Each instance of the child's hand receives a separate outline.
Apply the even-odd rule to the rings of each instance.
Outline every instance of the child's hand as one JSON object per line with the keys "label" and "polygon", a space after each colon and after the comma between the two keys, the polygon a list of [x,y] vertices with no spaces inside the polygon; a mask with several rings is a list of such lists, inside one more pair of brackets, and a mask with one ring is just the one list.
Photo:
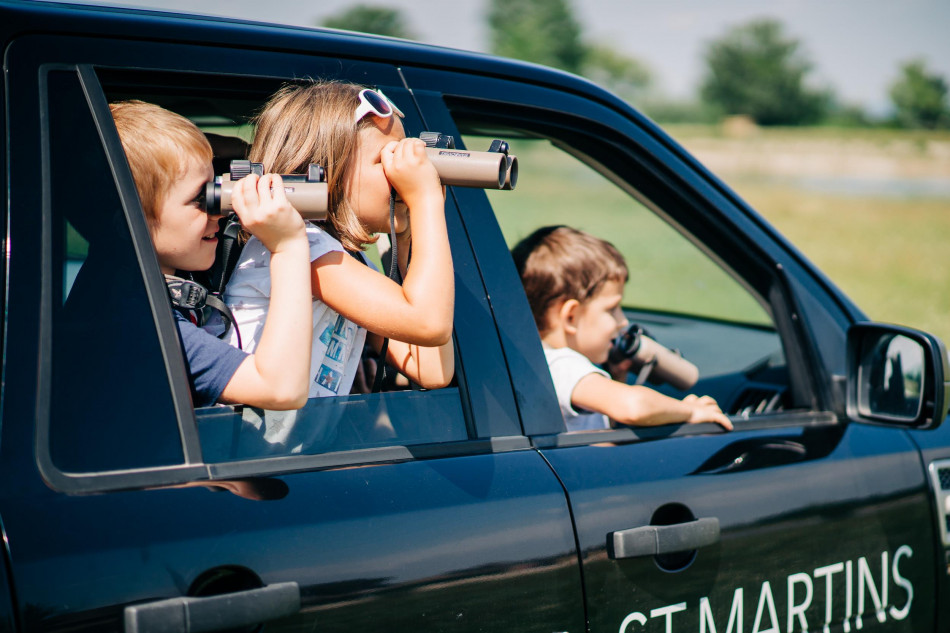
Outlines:
{"label": "child's hand", "polygon": [[691,406],[692,411],[687,423],[692,424],[710,422],[719,424],[727,430],[732,430],[733,426],[728,417],[724,415],[717,403],[712,397],[708,396],[699,397],[691,394],[683,398],[683,402]]}
{"label": "child's hand", "polygon": [[614,380],[622,383],[626,383],[627,375],[631,370],[633,365],[633,360],[629,358],[625,358],[617,363],[611,362],[608,357],[608,361],[603,365],[613,379]]}
{"label": "child's hand", "polygon": [[[439,208],[444,208],[443,191],[438,173],[426,154],[424,142],[416,138],[407,138],[400,141],[388,143],[381,151],[381,160],[386,177],[410,210],[420,208],[429,203],[439,204]],[[397,232],[404,227],[396,227]]]}
{"label": "child's hand", "polygon": [[232,191],[232,206],[239,217],[244,228],[260,239],[266,248],[273,253],[279,252],[287,242],[300,239],[306,240],[305,225],[303,219],[287,199],[280,175],[267,174],[262,177],[252,174],[236,182]]}

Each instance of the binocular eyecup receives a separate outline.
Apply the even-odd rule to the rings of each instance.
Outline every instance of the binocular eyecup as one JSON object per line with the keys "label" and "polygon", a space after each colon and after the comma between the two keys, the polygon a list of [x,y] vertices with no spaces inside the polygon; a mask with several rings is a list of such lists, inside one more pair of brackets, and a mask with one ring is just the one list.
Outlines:
{"label": "binocular eyecup", "polygon": [[[491,189],[514,189],[518,176],[517,158],[509,153],[509,143],[495,139],[487,152],[461,150],[455,149],[454,137],[436,132],[422,132],[419,137],[426,143],[427,155],[435,167],[443,185]],[[328,187],[325,170],[320,165],[310,164],[307,175],[295,174],[281,174],[286,197],[304,219],[318,221],[326,219],[328,207]],[[264,175],[263,164],[244,160],[232,160],[229,173],[217,176],[205,186],[204,211],[213,214],[225,214],[233,210],[231,196],[235,182],[250,174]]]}
{"label": "binocular eyecup", "polygon": [[647,380],[655,384],[668,383],[678,390],[687,390],[694,386],[698,380],[699,374],[698,368],[692,363],[683,358],[681,354],[660,344],[646,334],[644,329],[637,324],[632,324],[615,339],[608,357],[608,362],[615,364],[628,359],[632,361],[631,371],[638,373],[637,385]]}

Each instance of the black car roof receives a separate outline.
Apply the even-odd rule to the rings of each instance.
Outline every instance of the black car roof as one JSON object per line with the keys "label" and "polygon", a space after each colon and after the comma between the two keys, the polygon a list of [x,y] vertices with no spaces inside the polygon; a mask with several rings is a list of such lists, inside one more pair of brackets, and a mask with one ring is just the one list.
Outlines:
{"label": "black car roof", "polygon": [[630,107],[615,96],[583,78],[566,72],[522,61],[388,37],[325,28],[275,24],[217,16],[122,7],[49,2],[33,0],[0,0],[0,10],[3,14],[0,30],[5,44],[18,35],[37,31],[37,25],[42,25],[42,31],[81,35],[122,37],[127,39],[172,40],[277,50],[282,49],[328,55],[338,55],[351,59],[388,60],[395,64],[407,64],[434,69],[472,71],[482,75],[552,86],[571,92],[583,93],[626,110]]}

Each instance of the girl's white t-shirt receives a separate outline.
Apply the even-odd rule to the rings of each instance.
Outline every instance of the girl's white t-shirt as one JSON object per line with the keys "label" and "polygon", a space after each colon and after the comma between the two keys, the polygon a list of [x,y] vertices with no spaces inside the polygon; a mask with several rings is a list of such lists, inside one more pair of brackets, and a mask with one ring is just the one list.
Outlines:
{"label": "girl's white t-shirt", "polygon": [[[320,300],[313,299],[313,343],[312,347],[309,398],[349,394],[358,369],[367,331],[340,315]],[[251,237],[244,247],[235,269],[226,287],[224,299],[233,314],[241,336],[244,350],[253,353],[259,342],[269,307],[271,290],[270,271],[271,254],[256,237]],[[344,246],[321,227],[307,222],[306,231],[310,247],[311,262],[330,252],[345,252]],[[237,336],[232,329],[231,344],[237,346]],[[360,254],[362,260],[376,270],[375,266]]]}

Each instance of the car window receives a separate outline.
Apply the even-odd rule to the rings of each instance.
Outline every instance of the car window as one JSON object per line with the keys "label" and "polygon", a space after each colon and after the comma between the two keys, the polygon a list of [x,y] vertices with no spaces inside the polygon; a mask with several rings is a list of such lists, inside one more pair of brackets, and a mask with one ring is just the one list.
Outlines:
{"label": "car window", "polygon": [[[752,292],[737,274],[724,268],[702,245],[703,235],[685,235],[641,199],[620,188],[602,166],[597,168],[553,139],[530,138],[511,130],[511,152],[519,158],[517,195],[488,190],[488,196],[509,248],[541,226],[566,224],[611,242],[624,256],[629,272],[622,305],[630,322],[640,325],[647,334],[666,347],[679,352],[699,369],[699,380],[691,389],[678,389],[652,376],[643,376],[650,385],[671,396],[681,397],[689,393],[713,395],[729,414],[742,415],[782,410],[787,405],[785,394],[787,379],[782,343],[764,301]],[[466,148],[488,147],[492,137],[471,134],[464,137]],[[627,382],[636,383],[639,376],[634,371]]]}
{"label": "car window", "polygon": [[[52,352],[51,400],[48,449],[53,467],[65,473],[106,473],[194,462],[229,464],[263,458],[283,459],[347,453],[354,462],[393,458],[390,453],[358,453],[362,449],[455,443],[477,437],[468,407],[456,382],[443,389],[421,390],[391,368],[381,393],[368,393],[374,375],[369,364],[361,388],[340,397],[314,398],[299,412],[267,412],[249,407],[216,405],[182,412],[180,396],[176,405],[175,390],[187,394],[170,371],[167,354],[177,355],[173,363],[184,363],[177,331],[156,315],[171,308],[165,296],[150,295],[142,255],[152,244],[130,231],[114,176],[118,166],[109,159],[96,125],[111,125],[111,119],[100,121],[91,113],[75,71],[50,71],[43,103],[47,113],[49,192],[51,202]],[[151,93],[143,72],[136,70],[134,90],[123,84],[123,73],[114,67],[100,74],[104,100],[135,98],[152,101],[192,119],[210,135],[220,137],[212,144],[220,150],[216,170],[243,152],[249,137],[248,120],[269,93],[258,85],[242,94],[240,78],[228,86],[228,100],[217,100],[214,93],[195,95],[201,78],[183,77],[178,95],[165,72],[161,89]],[[303,466],[260,465],[261,471],[322,466],[323,462],[312,460]],[[84,169],[57,169],[80,161]],[[276,90],[281,82],[273,80],[267,86]],[[135,199],[133,213],[142,213]],[[191,457],[184,457],[193,441]]]}

